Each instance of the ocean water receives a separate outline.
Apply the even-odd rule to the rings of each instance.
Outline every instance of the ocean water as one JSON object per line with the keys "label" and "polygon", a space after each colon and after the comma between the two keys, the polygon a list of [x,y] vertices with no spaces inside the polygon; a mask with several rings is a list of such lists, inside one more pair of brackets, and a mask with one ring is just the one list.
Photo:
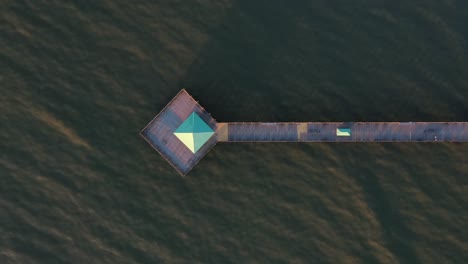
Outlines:
{"label": "ocean water", "polygon": [[0,263],[468,263],[468,145],[463,143],[343,143],[219,143],[184,179],[137,134],[181,88],[185,88],[219,121],[468,121],[468,2],[459,0],[391,1],[278,1],[205,0],[191,1],[88,1],[4,0],[0,9]]}

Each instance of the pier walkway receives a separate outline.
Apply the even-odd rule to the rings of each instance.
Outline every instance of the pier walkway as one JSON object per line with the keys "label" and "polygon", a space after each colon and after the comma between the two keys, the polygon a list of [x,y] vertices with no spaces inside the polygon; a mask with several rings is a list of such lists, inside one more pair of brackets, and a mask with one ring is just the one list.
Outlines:
{"label": "pier walkway", "polygon": [[[306,122],[302,123],[217,123],[218,142],[325,142],[432,142],[436,141],[443,142],[468,142],[468,122],[344,122]],[[345,136],[337,136],[337,129],[346,129],[350,131],[349,135]]]}

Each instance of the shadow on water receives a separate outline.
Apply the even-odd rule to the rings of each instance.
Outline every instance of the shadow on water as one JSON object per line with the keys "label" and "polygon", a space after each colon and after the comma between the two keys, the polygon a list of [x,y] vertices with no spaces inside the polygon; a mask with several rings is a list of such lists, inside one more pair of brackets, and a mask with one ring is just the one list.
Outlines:
{"label": "shadow on water", "polygon": [[[218,120],[227,121],[384,121],[467,121],[468,107],[466,103],[466,81],[463,77],[467,70],[463,52],[449,52],[441,54],[439,45],[465,50],[468,45],[457,32],[455,40],[444,43],[444,26],[423,18],[411,20],[418,14],[413,5],[368,3],[364,0],[358,3],[337,5],[330,3],[302,1],[287,5],[278,1],[254,3],[239,1],[231,8],[222,23],[210,31],[210,40],[199,53],[197,58],[179,84],[193,93]],[[427,41],[436,37],[441,44],[431,45]],[[428,8],[439,5],[428,1]],[[445,89],[450,89],[457,92],[446,93]],[[463,30],[459,26],[454,30]]]}

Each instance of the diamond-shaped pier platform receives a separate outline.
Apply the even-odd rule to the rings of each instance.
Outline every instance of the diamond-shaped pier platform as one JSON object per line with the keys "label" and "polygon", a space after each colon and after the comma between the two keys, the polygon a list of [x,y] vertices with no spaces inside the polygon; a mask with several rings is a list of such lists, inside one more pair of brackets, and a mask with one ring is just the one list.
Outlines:
{"label": "diamond-shaped pier platform", "polygon": [[187,174],[198,162],[216,143],[217,139],[213,132],[216,130],[216,122],[207,111],[202,107],[183,89],[172,99],[169,103],[140,133],[147,142],[155,149],[182,175]]}

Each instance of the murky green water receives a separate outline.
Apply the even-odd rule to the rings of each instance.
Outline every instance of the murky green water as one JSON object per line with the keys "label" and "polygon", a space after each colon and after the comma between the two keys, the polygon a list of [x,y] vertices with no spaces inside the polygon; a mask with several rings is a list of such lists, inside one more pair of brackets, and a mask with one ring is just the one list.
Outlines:
{"label": "murky green water", "polygon": [[468,121],[468,1],[293,1],[122,1],[7,1],[1,1],[0,16],[0,112],[0,263],[466,263],[468,259],[468,145],[443,143],[330,144],[218,144],[184,180],[137,134],[181,88],[185,88],[219,121]]}

